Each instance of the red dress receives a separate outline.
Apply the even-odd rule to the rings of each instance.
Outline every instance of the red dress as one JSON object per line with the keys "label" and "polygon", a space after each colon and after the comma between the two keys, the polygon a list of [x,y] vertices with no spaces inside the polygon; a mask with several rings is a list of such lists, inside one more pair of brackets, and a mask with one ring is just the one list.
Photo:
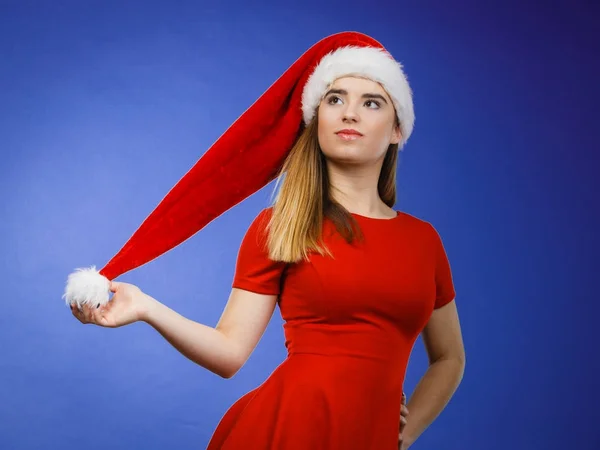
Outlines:
{"label": "red dress", "polygon": [[239,250],[233,287],[264,294],[277,294],[283,320],[288,356],[262,385],[240,398],[224,416],[213,434],[207,450],[397,450],[402,392],[406,366],[415,341],[427,322],[433,310],[453,301],[455,295],[450,268],[440,237],[431,224],[401,211],[392,219],[374,219],[354,214],[364,236],[364,242],[348,245],[336,231],[332,223],[326,220],[323,229],[324,241],[336,258],[312,254],[309,261],[293,264],[276,263],[267,258],[265,227],[272,209],[268,208],[260,213],[249,228]]}

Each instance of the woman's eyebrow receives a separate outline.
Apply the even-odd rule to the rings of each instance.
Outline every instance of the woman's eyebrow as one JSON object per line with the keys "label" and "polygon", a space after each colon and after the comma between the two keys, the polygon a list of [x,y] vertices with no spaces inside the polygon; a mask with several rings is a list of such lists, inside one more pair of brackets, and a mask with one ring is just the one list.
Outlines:
{"label": "woman's eyebrow", "polygon": [[367,98],[371,99],[372,98],[379,99],[386,103],[386,104],[388,103],[384,96],[374,93],[367,93],[362,95],[363,98]]}
{"label": "woman's eyebrow", "polygon": [[[374,93],[366,93],[362,95],[362,98],[371,99],[376,98],[374,99],[379,99],[386,103],[387,104],[388,103],[384,96]],[[331,89],[326,93],[324,97],[326,97],[331,94],[348,95],[347,91],[343,89]]]}

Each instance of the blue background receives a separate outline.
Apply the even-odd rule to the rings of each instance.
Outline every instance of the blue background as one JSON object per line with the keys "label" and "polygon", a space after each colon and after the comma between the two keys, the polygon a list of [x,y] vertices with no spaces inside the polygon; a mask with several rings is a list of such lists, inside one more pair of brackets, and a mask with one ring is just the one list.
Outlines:
{"label": "blue background", "polygon": [[[80,325],[61,301],[66,276],[76,267],[105,264],[177,181],[242,112],[306,49],[326,35],[345,30],[363,31],[381,41],[405,66],[415,93],[417,125],[399,164],[398,208],[431,222],[441,234],[452,266],[467,354],[466,377],[447,408],[412,449],[599,449],[597,328],[599,224],[597,207],[599,70],[598,3],[590,1],[534,2],[520,1],[296,2],[292,5],[234,2],[202,7],[201,2],[13,1],[0,1],[0,212],[0,281],[4,292],[0,323],[0,449],[195,449],[204,448],[223,413],[239,396],[261,383],[286,356],[278,311],[248,364],[232,379],[226,381],[186,360],[150,327],[142,323],[114,330]],[[136,285],[187,317],[214,327],[228,297],[238,247],[249,223],[268,202],[273,183],[217,219],[190,240],[160,258],[120,278]],[[419,339],[408,367],[406,389],[409,395],[426,368],[426,355]]]}

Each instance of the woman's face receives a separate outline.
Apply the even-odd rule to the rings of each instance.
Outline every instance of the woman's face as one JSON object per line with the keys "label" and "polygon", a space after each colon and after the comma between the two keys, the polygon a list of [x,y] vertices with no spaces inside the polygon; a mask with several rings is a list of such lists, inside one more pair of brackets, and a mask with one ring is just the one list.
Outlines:
{"label": "woman's face", "polygon": [[319,106],[318,115],[318,138],[321,149],[327,158],[340,163],[359,164],[372,163],[382,160],[390,144],[398,143],[401,137],[399,128],[396,124],[396,114],[391,100],[389,96],[379,83],[366,79],[354,77],[344,77],[335,81],[325,95]]}

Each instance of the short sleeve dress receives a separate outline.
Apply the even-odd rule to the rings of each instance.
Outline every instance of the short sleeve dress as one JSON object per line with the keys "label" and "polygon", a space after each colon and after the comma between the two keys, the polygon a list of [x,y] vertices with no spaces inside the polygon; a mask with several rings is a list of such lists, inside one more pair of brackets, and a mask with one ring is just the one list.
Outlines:
{"label": "short sleeve dress", "polygon": [[207,450],[397,450],[401,403],[405,371],[413,345],[434,310],[454,300],[455,294],[449,262],[439,235],[431,224],[399,210],[393,219],[376,219],[354,214],[364,237],[362,241],[349,244],[337,233],[332,223],[326,220],[323,226],[323,238],[334,257],[312,254],[308,260],[292,264],[274,262],[268,258],[266,246],[266,228],[272,209],[268,208],[260,212],[249,228],[240,248],[232,287],[263,294],[278,295],[278,303],[284,322],[285,345],[288,355],[263,384],[242,397],[228,410],[213,433]]}

